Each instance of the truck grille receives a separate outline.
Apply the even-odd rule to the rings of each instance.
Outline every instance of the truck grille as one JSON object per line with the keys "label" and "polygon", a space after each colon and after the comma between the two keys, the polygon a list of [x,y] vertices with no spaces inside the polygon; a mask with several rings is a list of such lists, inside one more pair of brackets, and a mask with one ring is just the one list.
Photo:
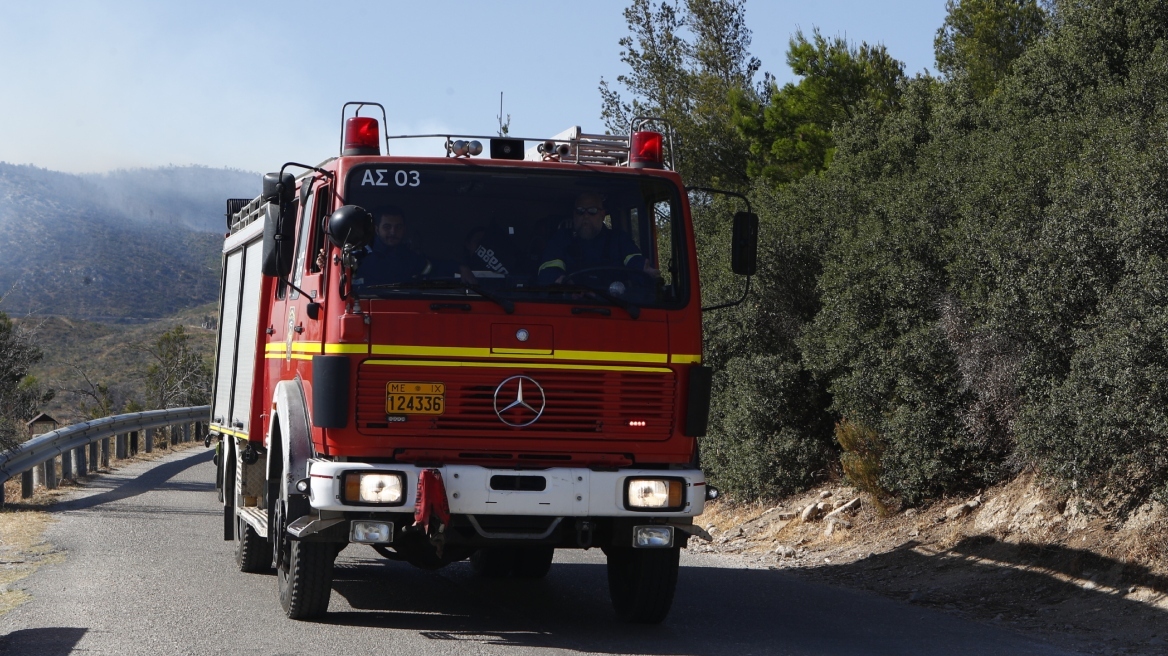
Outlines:
{"label": "truck grille", "polygon": [[[358,373],[356,413],[358,428],[362,433],[393,435],[413,434],[478,438],[506,437],[511,438],[662,440],[670,438],[673,427],[673,408],[676,382],[673,372],[590,371],[511,368],[491,368],[378,365],[362,364]],[[546,400],[544,411],[537,421],[526,427],[509,426],[501,421],[494,411],[494,391],[505,379],[518,375],[528,376],[542,387]],[[442,415],[410,415],[405,419],[386,416],[386,386],[391,381],[432,382],[445,383],[445,409]],[[529,386],[524,392],[530,402],[533,392]],[[513,391],[507,401],[515,400]]]}

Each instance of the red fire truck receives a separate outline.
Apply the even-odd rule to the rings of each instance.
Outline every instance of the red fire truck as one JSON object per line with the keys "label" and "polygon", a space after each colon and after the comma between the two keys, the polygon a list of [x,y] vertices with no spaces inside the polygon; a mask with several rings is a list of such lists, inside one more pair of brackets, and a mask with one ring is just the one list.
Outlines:
{"label": "red fire truck", "polygon": [[[382,556],[430,569],[467,559],[479,576],[537,578],[548,573],[555,549],[601,548],[606,555],[610,595],[618,617],[630,622],[661,622],[672,604],[681,547],[703,531],[692,523],[712,494],[698,463],[697,439],[706,429],[712,374],[703,366],[697,261],[686,190],[664,155],[670,134],[640,129],[661,121],[638,120],[630,136],[586,135],[576,128],[549,140],[444,136],[444,147],[434,157],[390,156],[384,116],[360,116],[378,103],[346,103],[339,155],[314,166],[290,162],[265,177],[259,198],[229,200],[211,433],[219,438],[218,485],[223,503],[224,539],[236,541],[237,567],[248,573],[276,568],[280,603],[290,619],[316,618],[328,610],[335,556],[349,544],[368,544]],[[734,271],[753,274],[757,218],[745,211],[734,217]]]}

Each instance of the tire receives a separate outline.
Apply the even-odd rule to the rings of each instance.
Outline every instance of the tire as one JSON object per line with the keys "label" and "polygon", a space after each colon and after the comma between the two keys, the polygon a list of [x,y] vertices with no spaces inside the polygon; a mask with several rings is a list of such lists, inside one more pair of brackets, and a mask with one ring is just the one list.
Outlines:
{"label": "tire", "polygon": [[509,576],[513,569],[515,560],[513,550],[501,547],[484,547],[472,554],[470,560],[472,570],[479,576],[483,578],[504,578]]}
{"label": "tire", "polygon": [[511,576],[522,579],[539,579],[545,577],[550,569],[554,555],[554,548],[550,546],[537,546],[533,547],[493,547],[481,548],[470,557],[472,568],[476,574],[484,578],[503,578]]}
{"label": "tire", "polygon": [[529,547],[518,548],[515,560],[514,571],[514,577],[524,579],[542,579],[547,575],[551,567],[554,556],[554,548],[550,546]]}
{"label": "tire", "polygon": [[236,529],[236,561],[240,571],[247,573],[265,573],[270,570],[271,556],[271,543],[264,537],[259,535],[254,528],[240,517]]}
{"label": "tire", "polygon": [[333,577],[333,566],[336,550],[333,543],[291,541],[286,561],[277,571],[280,604],[289,619],[304,620],[319,618],[327,612]]}
{"label": "tire", "polygon": [[607,557],[607,569],[610,597],[618,619],[629,623],[650,624],[661,623],[669,613],[676,587],[679,566],[680,548],[658,549],[634,549],[630,547],[610,547],[605,550]]}

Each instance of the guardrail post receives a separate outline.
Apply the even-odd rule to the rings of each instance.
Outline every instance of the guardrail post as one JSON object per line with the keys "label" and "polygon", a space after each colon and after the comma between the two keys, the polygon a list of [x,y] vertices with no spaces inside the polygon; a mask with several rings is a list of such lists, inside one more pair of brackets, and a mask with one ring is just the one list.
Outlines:
{"label": "guardrail post", "polygon": [[99,443],[95,441],[88,444],[89,454],[89,472],[96,472],[99,467]]}
{"label": "guardrail post", "polygon": [[139,451],[139,431],[133,431],[129,434],[130,436],[130,447],[129,449],[130,455],[136,455]]}
{"label": "guardrail post", "polygon": [[34,468],[21,473],[21,498],[26,499],[32,497],[35,491],[34,480]]}
{"label": "guardrail post", "polygon": [[183,423],[183,439],[184,443],[189,443],[191,440],[191,433],[192,425],[189,423]]}
{"label": "guardrail post", "polygon": [[194,423],[195,429],[195,438],[197,441],[201,441],[205,440],[206,436],[203,426],[203,422],[199,421]]}
{"label": "guardrail post", "polygon": [[110,439],[107,437],[101,439],[101,445],[100,449],[101,453],[100,458],[102,467],[109,468],[110,454]]}
{"label": "guardrail post", "polygon": [[154,429],[150,428],[146,428],[144,434],[144,448],[146,453],[152,453],[154,444]]}
{"label": "guardrail post", "polygon": [[47,489],[57,489],[56,462],[55,457],[45,460],[44,467],[44,484]]}
{"label": "guardrail post", "polygon": [[120,433],[115,436],[115,459],[120,460],[126,458],[126,450],[127,442],[125,433]]}
{"label": "guardrail post", "polygon": [[61,480],[69,480],[73,479],[72,453],[68,450],[61,453]]}
{"label": "guardrail post", "polygon": [[74,461],[76,473],[76,476],[80,477],[85,476],[88,470],[86,454],[86,449],[83,445],[82,447],[77,447],[74,451]]}

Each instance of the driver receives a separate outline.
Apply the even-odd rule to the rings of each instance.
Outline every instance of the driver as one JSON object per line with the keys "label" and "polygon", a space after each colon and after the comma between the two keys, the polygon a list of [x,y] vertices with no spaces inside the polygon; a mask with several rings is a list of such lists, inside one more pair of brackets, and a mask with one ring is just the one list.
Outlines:
{"label": "driver", "polygon": [[652,268],[628,234],[614,230],[604,224],[606,213],[604,196],[595,192],[584,192],[577,197],[574,210],[572,228],[559,230],[548,240],[538,272],[539,284],[563,283],[570,273],[596,267],[619,267],[643,273],[655,278],[660,276],[659,270]]}
{"label": "driver", "polygon": [[361,255],[361,261],[353,285],[364,286],[399,283],[431,273],[433,267],[429,260],[412,248],[407,237],[407,226],[403,213],[399,208],[390,206],[377,213],[375,236],[373,243]]}

